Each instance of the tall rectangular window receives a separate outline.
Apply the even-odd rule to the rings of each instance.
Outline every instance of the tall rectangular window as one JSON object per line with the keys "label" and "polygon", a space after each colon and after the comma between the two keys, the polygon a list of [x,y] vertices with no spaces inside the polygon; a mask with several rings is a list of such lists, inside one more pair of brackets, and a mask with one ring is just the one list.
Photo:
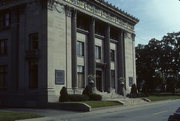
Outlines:
{"label": "tall rectangular window", "polygon": [[30,61],[29,64],[29,88],[36,89],[34,88],[38,88],[38,63],[33,61]]}
{"label": "tall rectangular window", "polygon": [[78,64],[77,69],[77,75],[78,73],[77,77],[78,83],[78,88],[84,88],[85,86],[84,73],[84,66],[79,66]]}
{"label": "tall rectangular window", "polygon": [[5,89],[6,88],[7,76],[7,66],[5,65],[0,65],[0,89]]}
{"label": "tall rectangular window", "polygon": [[111,70],[111,84],[112,88],[116,89],[115,88],[115,70]]}
{"label": "tall rectangular window", "polygon": [[101,59],[101,47],[99,46],[95,46],[95,55],[96,59]]}
{"label": "tall rectangular window", "polygon": [[7,47],[8,49],[7,44],[7,39],[2,39],[4,40],[0,40],[0,55],[6,55],[7,53]]}
{"label": "tall rectangular window", "polygon": [[115,51],[113,50],[110,51],[111,61],[114,62],[115,60]]}
{"label": "tall rectangular window", "polygon": [[30,34],[29,35],[29,49],[31,50],[35,50],[39,49],[39,43],[38,39],[39,41],[38,34],[39,33],[32,33]]}
{"label": "tall rectangular window", "polygon": [[78,56],[84,56],[84,43],[79,41],[77,41],[76,46],[77,57]]}
{"label": "tall rectangular window", "polygon": [[0,29],[2,29],[10,26],[10,13],[0,13]]}
{"label": "tall rectangular window", "polygon": [[11,14],[7,13],[4,15],[4,25],[5,27],[9,27],[10,25],[10,15]]}

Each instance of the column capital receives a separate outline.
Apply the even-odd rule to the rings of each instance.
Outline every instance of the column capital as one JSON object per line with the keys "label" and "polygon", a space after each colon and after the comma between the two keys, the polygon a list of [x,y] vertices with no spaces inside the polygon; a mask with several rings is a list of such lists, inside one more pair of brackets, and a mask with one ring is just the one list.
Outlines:
{"label": "column capital", "polygon": [[134,33],[132,33],[131,36],[133,41],[135,41],[136,34]]}

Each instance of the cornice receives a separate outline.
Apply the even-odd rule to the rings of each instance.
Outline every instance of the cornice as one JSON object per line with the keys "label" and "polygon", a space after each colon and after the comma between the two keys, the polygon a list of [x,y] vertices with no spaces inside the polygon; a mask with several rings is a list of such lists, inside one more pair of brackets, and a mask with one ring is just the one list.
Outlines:
{"label": "cornice", "polygon": [[[107,2],[104,0],[91,0],[101,5],[114,12],[120,15],[125,17],[130,20],[134,22],[134,24],[137,24],[139,21],[139,19],[122,10],[123,9],[120,9],[114,5],[110,4],[112,3]],[[84,1],[89,1],[87,0],[86,0]]]}

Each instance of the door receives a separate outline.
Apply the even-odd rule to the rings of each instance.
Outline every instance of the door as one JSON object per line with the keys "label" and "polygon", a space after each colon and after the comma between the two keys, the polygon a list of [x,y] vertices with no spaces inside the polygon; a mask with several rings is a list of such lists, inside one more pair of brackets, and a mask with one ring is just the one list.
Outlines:
{"label": "door", "polygon": [[102,71],[97,70],[96,73],[96,86],[97,90],[102,91]]}

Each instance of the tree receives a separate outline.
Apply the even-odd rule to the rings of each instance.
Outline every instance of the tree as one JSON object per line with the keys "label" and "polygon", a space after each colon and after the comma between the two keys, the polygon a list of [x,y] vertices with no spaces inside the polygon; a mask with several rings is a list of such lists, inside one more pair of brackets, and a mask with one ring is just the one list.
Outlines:
{"label": "tree", "polygon": [[[149,92],[153,92],[156,88],[161,87],[161,89],[165,91],[165,89],[166,85],[172,88],[176,86],[169,86],[173,84],[174,85],[178,85],[180,80],[180,67],[179,69],[180,61],[180,32],[176,32],[178,33],[169,33],[160,40],[154,39],[156,38],[151,39],[147,45],[138,45],[136,48],[136,55],[137,75],[137,80],[140,85],[142,81],[145,81],[147,89]],[[167,82],[168,79],[168,84]]]}

